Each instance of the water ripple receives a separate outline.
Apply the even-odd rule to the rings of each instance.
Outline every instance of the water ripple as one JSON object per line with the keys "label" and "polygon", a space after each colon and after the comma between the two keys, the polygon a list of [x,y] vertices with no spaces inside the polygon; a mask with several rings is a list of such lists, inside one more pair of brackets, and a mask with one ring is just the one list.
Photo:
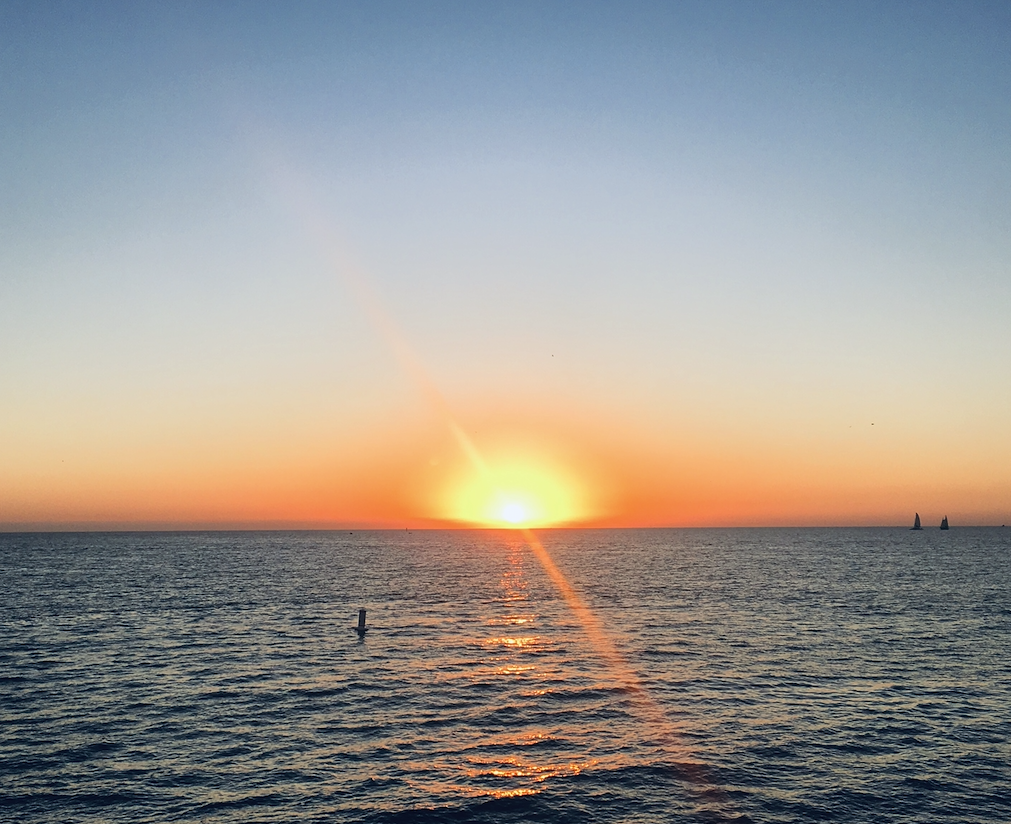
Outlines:
{"label": "water ripple", "polygon": [[[1011,541],[1003,529],[918,533],[901,530],[724,530],[554,531],[540,536],[545,547],[609,633],[613,650],[598,651],[519,535],[506,532],[0,535],[0,810],[4,819],[40,822],[90,821],[613,822],[997,821],[1010,819]],[[369,629],[362,639],[351,630],[359,606],[369,607]],[[638,681],[614,671],[618,655]]]}

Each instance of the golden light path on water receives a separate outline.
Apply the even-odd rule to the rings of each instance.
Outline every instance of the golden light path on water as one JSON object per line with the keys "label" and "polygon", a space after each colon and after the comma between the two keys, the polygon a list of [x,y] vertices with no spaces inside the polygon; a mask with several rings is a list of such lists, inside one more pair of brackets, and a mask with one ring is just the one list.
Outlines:
{"label": "golden light path on water", "polygon": [[675,728],[660,706],[647,692],[638,675],[621,653],[599,619],[582,598],[555,563],[550,554],[533,531],[523,528],[522,533],[529,548],[564,600],[590,642],[593,649],[609,668],[612,675],[632,698],[641,718],[648,724],[652,736],[663,742],[668,749],[675,746]]}
{"label": "golden light path on water", "polygon": [[[538,510],[542,503],[530,491],[501,488],[492,469],[478,448],[452,413],[450,406],[360,269],[352,266],[327,228],[328,223],[307,195],[307,187],[300,185],[286,168],[275,166],[274,179],[279,182],[290,203],[305,221],[310,233],[403,369],[445,425],[476,475],[478,484],[484,487],[484,502],[471,511],[481,513],[472,524],[477,527],[504,526],[517,529],[532,553],[565,602],[597,655],[630,698],[639,718],[645,724],[649,739],[659,742],[667,762],[676,762],[687,779],[696,784],[709,786],[708,792],[725,799],[724,794],[716,789],[699,765],[692,763],[689,750],[676,738],[677,730],[657,701],[650,696],[637,673],[620,652],[603,624],[560,569],[530,526],[534,522],[550,525],[549,512]],[[498,768],[504,778],[510,775],[542,780],[564,773],[574,774],[593,764],[592,759],[584,765],[571,764],[564,767],[539,767],[514,761],[512,768]],[[499,797],[532,793],[529,787],[513,790],[498,790],[488,793]],[[510,637],[506,642],[521,647],[525,639]]]}

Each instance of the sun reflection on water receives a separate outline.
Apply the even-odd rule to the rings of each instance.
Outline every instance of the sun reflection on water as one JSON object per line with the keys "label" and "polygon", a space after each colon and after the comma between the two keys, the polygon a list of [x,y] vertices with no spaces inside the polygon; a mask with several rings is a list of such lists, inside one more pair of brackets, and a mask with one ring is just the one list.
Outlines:
{"label": "sun reflection on water", "polygon": [[528,782],[527,786],[500,788],[488,788],[484,794],[497,798],[505,798],[532,795],[540,792],[542,788],[537,786],[557,777],[578,775],[598,764],[597,759],[589,758],[578,762],[574,761],[550,765],[537,764],[513,756],[496,761],[472,761],[473,766],[465,768],[464,773],[468,779],[478,781],[492,779],[520,780]]}
{"label": "sun reflection on water", "polygon": [[500,645],[516,647],[530,647],[537,643],[538,636],[514,637],[504,637],[485,639],[483,643],[487,646],[491,646]]}
{"label": "sun reflection on water", "polygon": [[499,607],[484,618],[487,634],[472,641],[488,652],[490,668],[481,667],[465,676],[477,684],[485,683],[489,677],[506,683],[502,709],[503,718],[476,729],[474,739],[461,741],[460,759],[454,767],[461,784],[453,790],[461,794],[499,799],[536,795],[553,779],[574,776],[600,765],[600,758],[585,753],[582,736],[562,729],[541,702],[557,690],[548,685],[565,683],[570,675],[550,656],[545,656],[546,638],[535,630],[543,617],[530,608],[529,580],[524,565],[532,560],[529,550],[520,534],[508,544],[494,602]]}
{"label": "sun reflection on water", "polygon": [[[456,775],[455,786],[435,788],[422,781],[426,793],[450,792],[458,796],[506,798],[534,795],[546,789],[551,782],[593,771],[618,771],[638,766],[629,756],[646,737],[665,760],[687,762],[687,750],[675,738],[675,728],[658,702],[653,699],[593,612],[556,565],[535,534],[525,530],[508,535],[497,590],[483,611],[484,635],[472,635],[463,642],[481,656],[468,668],[438,676],[456,681],[463,689],[500,694],[492,708],[471,717],[467,733],[458,738],[456,754],[417,766],[416,775]],[[531,598],[531,581],[524,567],[535,560],[534,575],[546,574],[562,600]],[[553,654],[574,644],[585,650],[573,668],[570,657]],[[461,711],[470,714],[471,702],[462,698]]]}

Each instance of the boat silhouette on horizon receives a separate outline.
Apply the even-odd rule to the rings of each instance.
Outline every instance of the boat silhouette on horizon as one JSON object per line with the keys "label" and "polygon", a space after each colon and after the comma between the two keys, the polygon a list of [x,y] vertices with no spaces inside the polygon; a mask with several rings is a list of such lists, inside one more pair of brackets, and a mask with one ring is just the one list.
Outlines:
{"label": "boat silhouette on horizon", "polygon": [[911,531],[916,530],[922,530],[921,522],[920,521],[920,517],[918,513],[915,514],[914,524],[911,528]]}
{"label": "boat silhouette on horizon", "polygon": [[940,525],[940,529],[943,530],[948,530],[949,528],[948,520],[946,516],[944,516]]}

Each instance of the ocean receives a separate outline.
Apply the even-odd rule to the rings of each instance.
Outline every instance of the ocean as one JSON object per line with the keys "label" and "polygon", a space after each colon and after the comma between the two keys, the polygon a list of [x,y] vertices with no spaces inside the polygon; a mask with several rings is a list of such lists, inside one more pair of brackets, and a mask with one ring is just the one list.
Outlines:
{"label": "ocean", "polygon": [[[0,534],[0,820],[15,822],[848,822],[1011,822],[1011,528],[934,528],[918,532],[897,528],[827,529],[543,530],[531,539],[517,531]],[[360,608],[367,609],[367,632],[354,631]]]}

